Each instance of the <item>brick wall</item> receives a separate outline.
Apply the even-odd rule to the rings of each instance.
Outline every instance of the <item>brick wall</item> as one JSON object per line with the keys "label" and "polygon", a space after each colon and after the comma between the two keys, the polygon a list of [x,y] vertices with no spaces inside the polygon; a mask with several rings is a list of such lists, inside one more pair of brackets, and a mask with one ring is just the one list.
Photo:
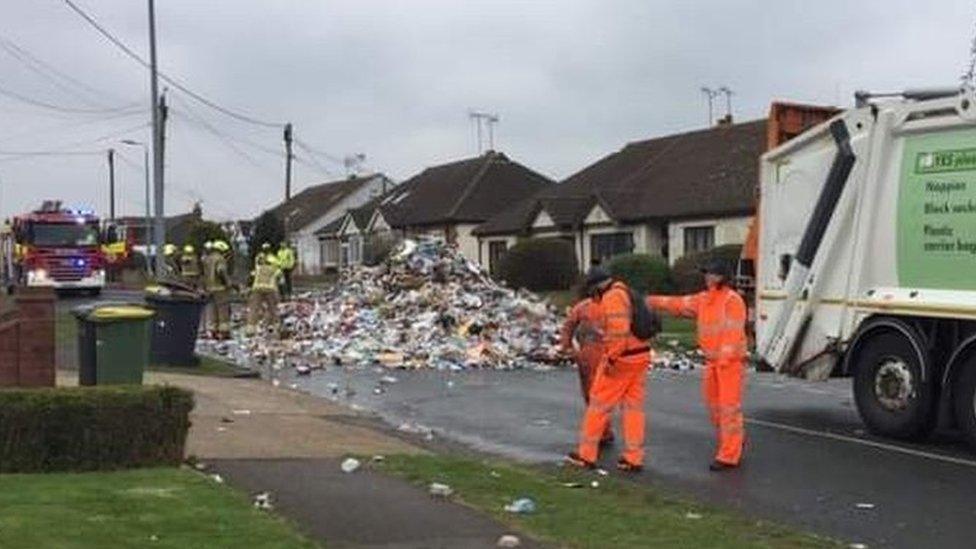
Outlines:
{"label": "brick wall", "polygon": [[20,386],[24,387],[55,386],[55,295],[50,289],[20,289],[15,298],[13,307],[4,309],[0,304],[0,387]]}

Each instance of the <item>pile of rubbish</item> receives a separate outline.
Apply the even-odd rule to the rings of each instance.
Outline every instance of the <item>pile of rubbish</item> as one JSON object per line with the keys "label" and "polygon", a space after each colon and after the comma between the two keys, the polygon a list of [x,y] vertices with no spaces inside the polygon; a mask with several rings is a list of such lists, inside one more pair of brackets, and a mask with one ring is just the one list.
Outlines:
{"label": "pile of rubbish", "polygon": [[300,374],[331,366],[356,366],[410,369],[430,368],[455,371],[472,368],[510,369],[527,368],[544,369],[559,363],[558,334],[561,318],[550,304],[530,292],[512,290],[491,279],[480,267],[466,259],[454,248],[434,240],[405,240],[381,266],[355,267],[345,270],[331,289],[301,295],[278,306],[282,324],[282,338],[245,337],[241,328],[233,340],[221,342],[200,341],[201,351],[222,354],[251,367],[295,368]]}
{"label": "pile of rubbish", "polygon": [[654,348],[652,367],[658,369],[685,371],[699,369],[704,366],[704,355],[699,349],[684,349],[677,340],[669,340],[671,341],[659,342]]}

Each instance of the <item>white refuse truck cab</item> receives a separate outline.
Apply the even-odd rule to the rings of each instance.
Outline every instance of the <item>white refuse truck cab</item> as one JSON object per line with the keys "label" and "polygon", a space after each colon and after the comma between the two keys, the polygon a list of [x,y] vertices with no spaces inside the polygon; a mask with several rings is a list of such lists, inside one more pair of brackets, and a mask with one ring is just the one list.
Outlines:
{"label": "white refuse truck cab", "polygon": [[864,423],[875,433],[901,438],[923,438],[939,423],[957,425],[976,448],[976,96],[972,89],[922,90],[880,95],[858,93],[856,106],[763,155],[761,162],[759,233],[756,292],[757,358],[778,371],[819,381],[830,376],[852,376],[856,406]]}

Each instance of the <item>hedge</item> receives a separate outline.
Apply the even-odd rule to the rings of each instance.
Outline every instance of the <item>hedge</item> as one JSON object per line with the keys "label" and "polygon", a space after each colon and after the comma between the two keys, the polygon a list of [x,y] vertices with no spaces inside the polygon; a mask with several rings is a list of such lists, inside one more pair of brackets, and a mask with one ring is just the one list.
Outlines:
{"label": "hedge", "polygon": [[539,238],[520,241],[507,251],[503,257],[497,275],[509,285],[516,288],[523,288],[534,291],[564,290],[571,287],[577,279],[578,273],[577,262],[573,244],[565,240],[553,238]]}
{"label": "hedge", "polygon": [[147,386],[117,386],[113,387],[91,387],[0,390],[0,473],[109,470],[122,468],[178,465],[183,459],[185,443],[190,424],[189,413],[194,405],[192,392],[173,387]]}
{"label": "hedge", "polygon": [[735,244],[716,247],[706,251],[683,256],[677,260],[672,268],[672,279],[674,283],[674,288],[677,293],[690,293],[702,290],[704,286],[704,280],[699,270],[704,263],[712,259],[719,259],[726,262],[730,275],[734,274],[735,268],[741,254],[742,246]]}
{"label": "hedge", "polygon": [[645,254],[628,254],[614,257],[609,264],[609,270],[614,277],[622,280],[633,289],[642,294],[654,293],[661,294],[671,293],[673,289],[669,267],[666,261],[662,258]]}

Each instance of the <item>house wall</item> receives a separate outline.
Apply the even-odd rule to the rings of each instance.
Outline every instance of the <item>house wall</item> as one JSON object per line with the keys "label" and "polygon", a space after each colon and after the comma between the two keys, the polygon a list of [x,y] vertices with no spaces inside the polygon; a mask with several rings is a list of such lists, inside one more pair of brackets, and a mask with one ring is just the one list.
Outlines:
{"label": "house wall", "polygon": [[359,207],[382,191],[384,181],[383,177],[375,177],[368,182],[364,184],[355,192],[347,196],[322,216],[298,230],[292,231],[289,236],[297,251],[297,271],[302,274],[320,274],[323,268],[321,250],[319,239],[314,233],[326,225],[345,215],[348,209]]}
{"label": "house wall", "polygon": [[676,260],[685,255],[684,236],[684,229],[690,227],[705,227],[710,226],[714,227],[714,246],[720,246],[730,244],[744,244],[752,216],[735,216],[737,217],[712,218],[676,221],[670,223],[668,228],[669,238],[669,262],[672,266]]}
{"label": "house wall", "polygon": [[479,261],[478,252],[478,238],[471,233],[478,224],[459,224],[455,226],[456,243],[461,254],[467,259],[476,263]]}

